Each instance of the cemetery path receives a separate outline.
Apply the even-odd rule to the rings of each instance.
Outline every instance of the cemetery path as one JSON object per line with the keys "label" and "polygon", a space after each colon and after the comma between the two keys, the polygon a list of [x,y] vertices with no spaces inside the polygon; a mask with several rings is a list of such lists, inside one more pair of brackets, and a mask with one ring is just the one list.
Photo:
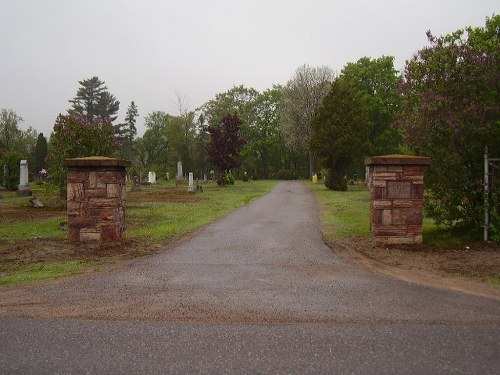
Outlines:
{"label": "cemetery path", "polygon": [[29,374],[50,373],[139,373],[201,374],[248,373],[275,374],[353,373],[374,374],[469,373],[496,374],[500,365],[500,301],[411,284],[381,276],[343,259],[323,243],[318,221],[314,196],[299,182],[282,182],[270,193],[159,254],[131,262],[116,269],[22,287],[0,288],[0,372]]}
{"label": "cemetery path", "polygon": [[28,286],[0,288],[0,317],[112,319],[141,319],[196,322],[291,323],[307,322],[326,323],[399,323],[500,324],[500,302],[484,298],[411,284],[375,274],[336,255],[322,240],[314,196],[301,182],[281,182],[270,193],[200,231],[195,235],[155,255],[132,262],[107,272],[95,273]]}

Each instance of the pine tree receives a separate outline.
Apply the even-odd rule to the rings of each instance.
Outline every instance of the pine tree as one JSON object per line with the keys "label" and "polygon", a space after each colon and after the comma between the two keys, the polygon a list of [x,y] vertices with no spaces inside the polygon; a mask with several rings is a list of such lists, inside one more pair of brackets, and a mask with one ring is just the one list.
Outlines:
{"label": "pine tree", "polygon": [[82,86],[78,90],[75,98],[68,101],[73,105],[67,112],[72,115],[77,115],[84,116],[87,121],[92,121],[97,118],[110,121],[111,122],[115,121],[117,117],[116,115],[119,109],[119,101],[108,91],[104,81],[100,81],[98,77],[94,76],[94,77],[80,81],[78,83]]}

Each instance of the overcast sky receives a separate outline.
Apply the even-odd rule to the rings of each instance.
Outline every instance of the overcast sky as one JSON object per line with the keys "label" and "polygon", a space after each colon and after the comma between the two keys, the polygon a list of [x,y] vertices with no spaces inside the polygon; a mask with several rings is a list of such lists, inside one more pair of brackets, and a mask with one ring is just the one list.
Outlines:
{"label": "overcast sky", "polygon": [[485,18],[500,11],[499,0],[188,0],[42,0],[0,0],[0,108],[12,109],[25,120],[20,128],[31,126],[49,137],[55,119],[59,113],[65,113],[79,86],[78,80],[98,76],[121,103],[118,121],[123,121],[127,107],[134,100],[139,110],[138,126],[140,135],[143,131],[143,118],[156,109],[176,114],[176,91],[185,95],[189,109],[194,109],[219,93],[241,84],[262,91],[276,84],[285,84],[300,65],[307,64],[314,66],[327,65],[339,72],[346,63],[355,61],[364,56],[375,58],[385,55],[395,56],[397,69],[403,68],[405,61],[427,43],[425,32],[430,29],[434,35],[442,35],[467,26],[484,26]]}

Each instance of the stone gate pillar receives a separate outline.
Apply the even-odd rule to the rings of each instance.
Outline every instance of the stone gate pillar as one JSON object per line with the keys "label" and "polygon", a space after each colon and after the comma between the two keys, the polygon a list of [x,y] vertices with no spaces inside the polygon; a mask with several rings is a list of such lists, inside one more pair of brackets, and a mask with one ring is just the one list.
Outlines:
{"label": "stone gate pillar", "polygon": [[70,241],[79,242],[107,240],[120,240],[125,228],[125,223],[126,167],[131,166],[131,162],[126,160],[102,157],[85,157],[81,158],[67,159],[62,164],[68,168],[67,185],[67,207],[69,234]]}
{"label": "stone gate pillar", "polygon": [[374,242],[378,244],[407,244],[422,243],[423,202],[424,184],[424,167],[430,164],[430,159],[426,157],[399,155],[390,155],[367,158],[365,163],[369,170],[368,184],[370,188],[371,206],[371,231]]}

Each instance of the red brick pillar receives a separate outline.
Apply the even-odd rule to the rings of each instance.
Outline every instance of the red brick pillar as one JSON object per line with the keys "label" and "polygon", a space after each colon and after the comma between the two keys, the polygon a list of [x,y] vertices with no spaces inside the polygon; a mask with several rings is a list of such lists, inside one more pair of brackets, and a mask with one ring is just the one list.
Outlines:
{"label": "red brick pillar", "polygon": [[67,185],[67,207],[69,234],[70,241],[78,242],[108,240],[120,240],[124,231],[126,184],[126,167],[131,166],[131,161],[102,157],[86,157],[84,158],[66,159],[62,164],[68,168]]}
{"label": "red brick pillar", "polygon": [[407,244],[422,243],[422,237],[424,177],[424,167],[430,164],[430,159],[426,157],[399,155],[389,155],[369,158],[364,161],[369,170],[369,176],[368,183],[370,188],[371,204],[371,231],[375,244]]}

